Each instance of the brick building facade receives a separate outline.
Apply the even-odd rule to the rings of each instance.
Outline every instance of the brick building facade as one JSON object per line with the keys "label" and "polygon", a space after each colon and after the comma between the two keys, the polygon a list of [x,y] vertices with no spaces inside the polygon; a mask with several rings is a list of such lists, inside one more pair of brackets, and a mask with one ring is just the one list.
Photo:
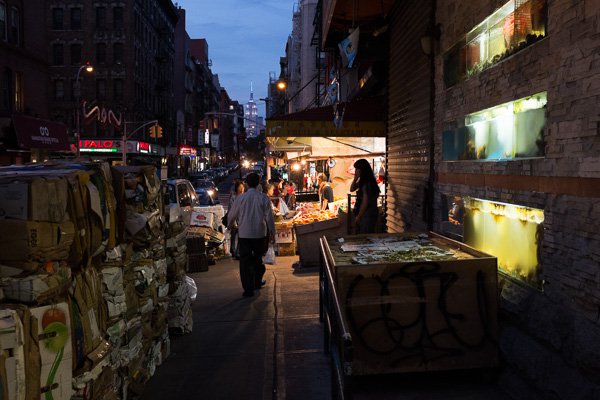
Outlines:
{"label": "brick building facade", "polygon": [[[115,2],[53,0],[45,3],[46,23],[48,34],[47,56],[50,61],[50,112],[54,119],[64,121],[74,133],[76,126],[76,105],[78,98],[91,106],[98,105],[123,116],[126,121],[145,121],[157,119],[163,128],[165,139],[150,138],[147,130],[136,135],[136,139],[151,141],[163,144],[167,142],[166,136],[175,135],[175,120],[172,77],[174,72],[174,28],[178,17],[176,9],[170,0],[126,0]],[[94,120],[81,121],[81,137],[118,137],[120,129]],[[88,61],[95,67],[92,74],[80,73],[80,91],[76,82],[77,70]],[[134,130],[136,124],[132,124],[127,130]]]}
{"label": "brick building facade", "polygon": [[[543,236],[539,238],[539,256],[542,286],[534,289],[505,276],[501,286],[501,304],[505,315],[500,347],[510,367],[512,394],[523,396],[522,387],[532,387],[545,398],[579,399],[600,397],[600,379],[597,373],[600,363],[600,328],[598,321],[600,306],[600,198],[600,138],[600,57],[600,37],[597,33],[600,22],[600,1],[575,1],[530,1],[530,6],[547,7],[547,24],[545,37],[458,84],[444,88],[442,55],[436,58],[436,71],[435,154],[437,178],[436,194],[469,196],[537,208],[544,210]],[[546,120],[543,136],[543,150],[539,157],[490,162],[472,161],[444,162],[442,132],[446,123],[474,112],[528,96],[547,92]],[[437,22],[442,25],[441,50],[448,49],[470,30],[507,2],[501,1],[464,2],[447,0],[438,2]],[[436,196],[436,220],[441,221],[441,197]]]}

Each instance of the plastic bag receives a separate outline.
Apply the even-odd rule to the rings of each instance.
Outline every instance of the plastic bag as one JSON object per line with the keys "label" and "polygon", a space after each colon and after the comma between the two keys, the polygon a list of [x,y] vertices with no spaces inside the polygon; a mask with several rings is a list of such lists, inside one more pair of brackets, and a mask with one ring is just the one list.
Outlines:
{"label": "plastic bag", "polygon": [[274,249],[273,244],[269,244],[268,250],[267,251],[263,258],[264,265],[265,264],[275,265],[275,253]]}
{"label": "plastic bag", "polygon": [[197,294],[197,287],[195,282],[194,279],[186,275],[185,278],[185,282],[187,286],[188,292],[188,296],[190,297],[191,301],[195,301]]}

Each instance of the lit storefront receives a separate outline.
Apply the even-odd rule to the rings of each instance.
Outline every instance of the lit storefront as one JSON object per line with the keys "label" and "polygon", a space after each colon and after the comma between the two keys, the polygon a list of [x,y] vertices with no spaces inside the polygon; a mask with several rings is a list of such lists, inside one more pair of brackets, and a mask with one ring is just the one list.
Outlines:
{"label": "lit storefront", "polygon": [[[96,157],[111,161],[113,165],[122,164],[123,153],[122,150],[122,140],[109,138],[103,139],[84,139],[79,142],[80,153],[85,156]],[[154,164],[158,163],[163,164],[162,160],[165,156],[164,147],[146,142],[133,140],[128,140],[126,144],[126,155],[129,162],[136,163],[150,163]]]}

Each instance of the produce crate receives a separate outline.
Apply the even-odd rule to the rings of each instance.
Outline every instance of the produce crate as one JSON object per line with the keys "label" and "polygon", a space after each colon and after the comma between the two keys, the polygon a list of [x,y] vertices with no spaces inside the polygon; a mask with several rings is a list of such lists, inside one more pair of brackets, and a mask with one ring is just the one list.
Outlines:
{"label": "produce crate", "polygon": [[335,237],[339,235],[340,226],[340,222],[338,218],[328,220],[315,222],[308,224],[296,225],[294,229],[296,234],[297,248],[300,260],[300,264],[302,268],[313,267],[319,266],[320,264],[319,242],[321,237]]}
{"label": "produce crate", "polygon": [[208,263],[208,258],[206,254],[188,254],[188,265],[187,272],[205,272],[209,270]]}
{"label": "produce crate", "polygon": [[296,255],[296,242],[294,241],[290,243],[277,243],[277,245],[276,252],[278,256],[292,256]]}

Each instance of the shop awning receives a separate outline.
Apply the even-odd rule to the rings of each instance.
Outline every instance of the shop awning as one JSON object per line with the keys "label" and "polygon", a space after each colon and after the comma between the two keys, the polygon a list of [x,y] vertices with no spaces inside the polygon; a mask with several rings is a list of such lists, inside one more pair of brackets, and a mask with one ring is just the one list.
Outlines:
{"label": "shop awning", "polygon": [[339,128],[334,125],[334,109],[332,105],[307,110],[295,113],[279,116],[266,121],[266,135],[272,137],[386,137],[384,96],[379,96],[346,103],[341,103],[337,106],[339,111],[343,114],[343,122]]}
{"label": "shop awning", "polygon": [[322,46],[325,48],[338,46],[337,44],[348,32],[348,28],[355,26],[361,26],[361,32],[372,32],[382,27],[381,25],[396,2],[395,0],[365,1],[345,0],[323,0],[323,25]]}
{"label": "shop awning", "polygon": [[32,149],[41,149],[57,151],[70,151],[70,145],[67,132],[67,128],[64,124],[56,122],[35,118],[24,116],[13,116],[13,122],[17,139],[18,145],[23,148]]}

